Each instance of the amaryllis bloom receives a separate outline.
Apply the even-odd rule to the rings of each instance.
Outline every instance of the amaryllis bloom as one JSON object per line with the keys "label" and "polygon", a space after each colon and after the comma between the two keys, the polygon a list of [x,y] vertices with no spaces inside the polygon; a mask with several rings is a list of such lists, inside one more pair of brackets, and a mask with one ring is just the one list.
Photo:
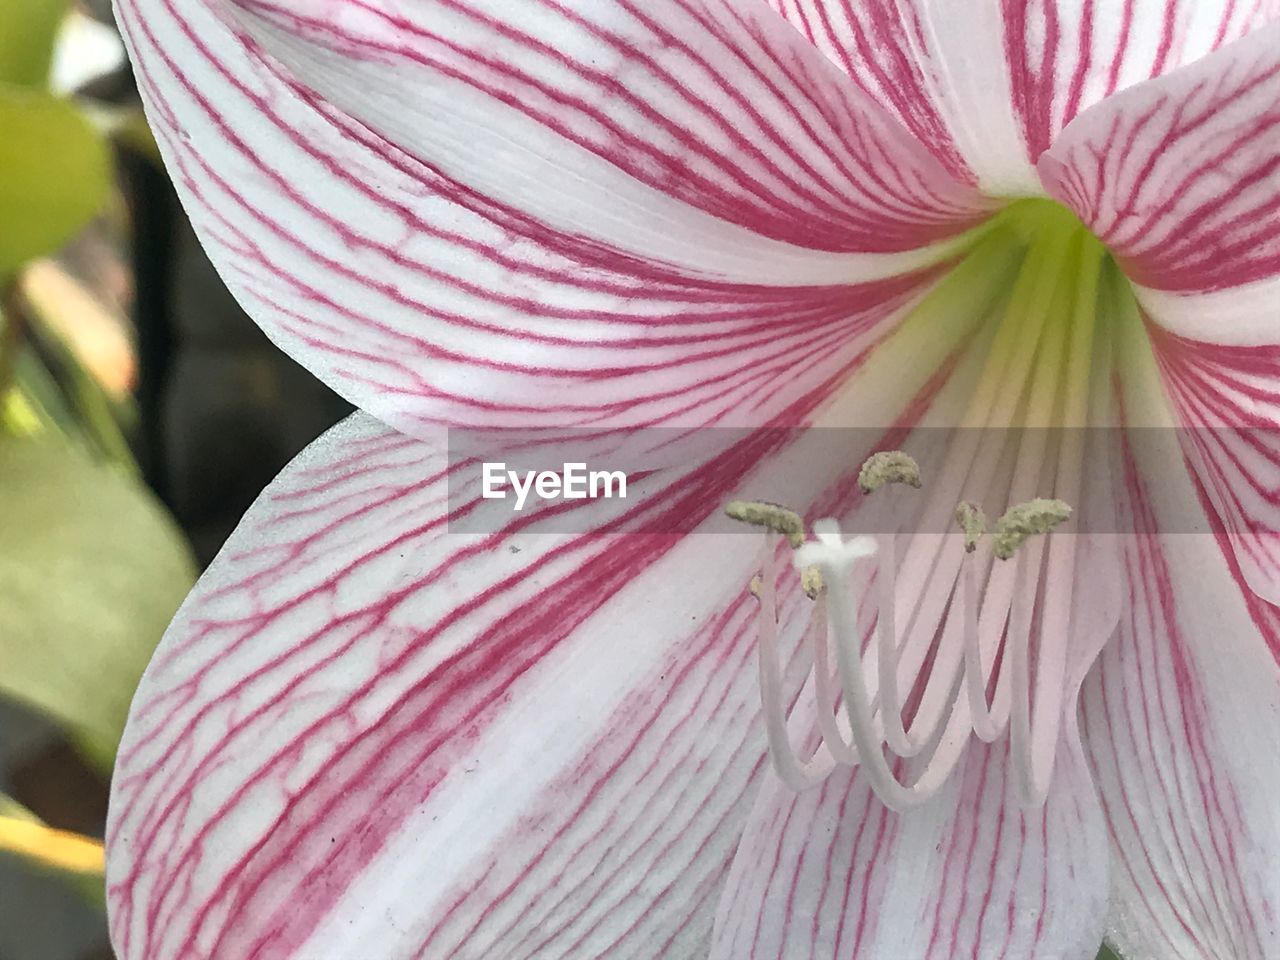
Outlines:
{"label": "amaryllis bloom", "polygon": [[[1255,0],[116,0],[119,19],[165,159],[198,232],[230,288],[277,343],[363,410],[314,444],[263,494],[175,620],[138,692],[114,784],[107,870],[113,942],[122,960],[616,959],[1070,960],[1092,957],[1105,933],[1132,960],[1263,960],[1280,956],[1280,555],[1276,545],[1280,416],[1280,2]],[[481,501],[477,465],[447,454],[449,428],[588,433],[600,443],[656,436],[718,438],[657,464],[624,508],[591,499],[506,514],[497,529],[450,530]],[[950,519],[966,500],[996,515],[1034,499],[1067,523],[1032,517],[1008,561]],[[916,452],[923,484],[861,492],[863,462],[884,451]],[[729,499],[787,506],[803,528],[726,533]]]}

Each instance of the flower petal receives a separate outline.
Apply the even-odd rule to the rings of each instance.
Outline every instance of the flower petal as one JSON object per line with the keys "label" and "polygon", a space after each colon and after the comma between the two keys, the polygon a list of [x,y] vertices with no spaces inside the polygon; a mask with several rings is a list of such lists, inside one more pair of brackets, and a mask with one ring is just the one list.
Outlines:
{"label": "flower petal", "polygon": [[1209,528],[1221,536],[1245,582],[1253,592],[1275,604],[1280,598],[1280,473],[1280,344],[1249,346],[1209,343],[1176,336],[1150,324],[1151,341],[1168,396],[1182,429],[1177,432],[1186,461],[1197,484]]}
{"label": "flower petal", "polygon": [[[164,640],[136,698],[113,785],[108,878],[114,944],[122,960],[247,956],[270,960],[356,955],[375,960],[420,956],[531,958],[652,957],[655,944],[669,944],[671,957],[707,944],[715,896],[744,819],[764,753],[754,661],[755,603],[744,593],[758,555],[737,537],[621,531],[694,528],[733,495],[845,509],[866,449],[844,449],[820,429],[780,453],[777,430],[744,431],[736,444],[666,471],[614,521],[598,500],[573,503],[589,533],[566,535],[561,512],[513,515],[496,534],[462,534],[445,527],[446,501],[461,521],[478,480],[428,445],[394,433],[361,413],[315,444],[269,488],[187,602]],[[891,336],[828,415],[837,424],[855,411],[864,425],[913,423],[951,371],[983,305],[944,295],[945,310]],[[782,602],[800,604],[799,579],[792,577]]]}
{"label": "flower petal", "polygon": [[721,902],[711,960],[789,960],[796,957],[830,960],[950,960],[957,957],[1014,957],[1024,960],[1092,957],[1101,941],[1106,908],[1108,857],[1105,834],[1089,775],[1077,747],[1061,750],[1050,797],[1043,809],[1023,812],[1014,797],[1006,744],[971,746],[951,788],[921,809],[904,814],[888,812],[857,773],[837,772],[820,787],[800,794],[782,785],[770,771],[746,829]]}
{"label": "flower petal", "polygon": [[993,193],[1041,192],[1033,168],[1036,159],[1075,116],[1116,91],[1184,65],[1280,16],[1280,2],[1240,3],[1228,0],[1017,0],[964,4],[943,0],[770,0],[771,4],[891,111],[957,175],[967,175]]}
{"label": "flower petal", "polygon": [[667,0],[648,4],[532,3],[516,14],[497,0],[448,0],[410,5],[354,0],[317,5],[221,0],[121,0],[120,18],[161,147],[201,238],[239,299],[277,341],[345,396],[408,433],[433,424],[716,422],[729,411],[754,424],[787,410],[787,398],[761,411],[751,398],[812,391],[834,376],[847,329],[882,319],[920,283],[907,276],[946,255],[946,242],[988,208],[768,11],[744,12],[718,0]]}
{"label": "flower petal", "polygon": [[1191,485],[1169,473],[1163,460],[1144,461],[1142,444],[1132,446],[1118,499],[1136,535],[1123,538],[1129,602],[1118,632],[1082,693],[1082,724],[1086,749],[1098,781],[1114,851],[1112,939],[1128,960],[1265,960],[1280,951],[1280,886],[1274,866],[1280,853],[1280,828],[1274,804],[1280,776],[1280,612],[1252,596],[1211,535],[1159,532],[1186,529],[1186,518],[1198,510]]}
{"label": "flower petal", "polygon": [[[1138,293],[1155,318],[1181,334],[1209,334],[1205,339],[1245,342],[1265,329],[1275,337],[1272,310],[1248,320],[1212,310],[1213,301],[1191,297],[1231,288],[1231,300],[1273,305],[1280,265],[1280,31],[1279,22],[1166,77],[1136,86],[1098,105],[1071,124],[1039,163],[1048,190],[1072,209],[1119,258],[1128,275],[1143,288]],[[1265,300],[1250,286],[1265,282],[1273,295]]]}
{"label": "flower petal", "polygon": [[1265,597],[1280,602],[1280,490],[1275,479],[1280,463],[1280,395],[1274,388],[1280,369],[1280,125],[1280,24],[1269,26],[1183,70],[1125,92],[1089,111],[1070,126],[1040,163],[1049,190],[1073,208],[1115,252],[1137,287],[1161,372],[1179,422],[1185,455],[1201,486],[1214,529],[1226,532],[1247,583]]}
{"label": "flower petal", "polygon": [[[738,602],[750,575],[751,551],[730,551],[722,539],[657,536],[575,537],[519,531],[537,523],[516,523],[501,535],[448,535],[443,512],[449,469],[431,448],[358,414],[314,445],[265,493],[180,614],[139,690],[114,783],[108,877],[114,941],[121,960],[210,957],[515,957],[629,955],[653,940],[679,945],[704,938],[718,878],[730,854],[762,754],[751,658],[751,607]],[[723,476],[695,495],[696,479],[666,505],[693,508],[728,484]]]}

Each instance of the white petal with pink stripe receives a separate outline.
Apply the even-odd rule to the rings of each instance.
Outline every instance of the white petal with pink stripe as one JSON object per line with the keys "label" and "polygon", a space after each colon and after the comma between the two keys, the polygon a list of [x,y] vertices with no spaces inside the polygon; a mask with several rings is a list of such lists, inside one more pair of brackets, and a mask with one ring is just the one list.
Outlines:
{"label": "white petal with pink stripe", "polygon": [[[117,0],[151,120],[186,207],[230,287],[278,343],[382,422],[362,413],[317,443],[265,494],[175,621],[136,699],[113,792],[109,877],[113,942],[123,960],[690,957],[732,960],[1088,957],[1106,922],[1133,957],[1267,958],[1278,950],[1266,859],[1280,854],[1264,752],[1275,753],[1275,608],[1280,591],[1279,339],[1280,223],[1280,36],[1275,1],[1056,0],[959,5],[931,0],[520,0]],[[448,532],[444,426],[598,428],[624,439],[643,426],[745,426],[753,430],[673,468],[621,520],[587,504],[588,534],[557,533],[536,513],[483,535]],[[1068,511],[1001,554],[983,537],[972,554],[950,518],[962,500],[996,515],[1032,500]],[[785,504],[818,536],[791,553],[778,535],[710,536],[719,506],[739,496]],[[938,428],[948,441],[922,458],[923,490],[858,491],[858,467],[870,452],[921,447]],[[1183,430],[1181,456],[1164,463],[1134,455],[1138,426]],[[875,428],[855,442],[771,434],[775,425]],[[1122,723],[1119,699],[1138,696],[1151,752]],[[1218,617],[1233,634],[1220,661],[1200,647]],[[1201,524],[1192,549],[1170,532],[1179,519]],[[1077,695],[1093,670],[1082,746]],[[670,517],[689,535],[635,532]]]}

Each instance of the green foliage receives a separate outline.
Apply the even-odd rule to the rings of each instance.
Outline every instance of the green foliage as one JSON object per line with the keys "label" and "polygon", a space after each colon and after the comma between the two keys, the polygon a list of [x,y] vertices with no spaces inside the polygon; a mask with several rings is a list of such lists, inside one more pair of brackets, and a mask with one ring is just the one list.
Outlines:
{"label": "green foliage", "polygon": [[109,771],[134,688],[161,633],[194,580],[194,568],[185,544],[165,514],[138,483],[119,470],[88,460],[64,441],[47,435],[27,438],[0,436],[0,607],[0,693],[33,705],[66,726],[92,762]]}
{"label": "green foliage", "polygon": [[0,226],[0,281],[28,259],[56,250],[90,220],[103,206],[111,186],[111,165],[108,148],[79,110],[71,103],[48,94],[0,82]]}
{"label": "green foliage", "polygon": [[0,81],[42,90],[47,84],[55,36],[68,6],[67,0],[5,0],[0,6]]}
{"label": "green foliage", "polygon": [[1118,954],[1114,952],[1111,948],[1104,944],[1100,951],[1096,960],[1122,960]]}

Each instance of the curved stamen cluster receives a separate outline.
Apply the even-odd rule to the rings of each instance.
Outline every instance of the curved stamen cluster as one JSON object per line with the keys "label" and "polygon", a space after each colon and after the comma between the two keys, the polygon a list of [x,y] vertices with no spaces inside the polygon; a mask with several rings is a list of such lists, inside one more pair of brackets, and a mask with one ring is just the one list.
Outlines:
{"label": "curved stamen cluster", "polygon": [[[907,809],[931,798],[944,783],[960,757],[965,737],[959,734],[956,716],[964,717],[963,693],[974,733],[990,743],[1002,734],[1010,722],[1010,682],[1001,683],[995,704],[987,703],[988,674],[983,670],[979,638],[980,607],[974,563],[964,562],[960,600],[963,623],[963,660],[953,659],[941,701],[924,722],[919,709],[909,727],[902,722],[904,705],[900,695],[901,638],[895,627],[896,590],[892,538],[843,537],[835,520],[823,519],[814,525],[815,540],[795,547],[792,560],[799,572],[819,571],[822,586],[811,617],[808,639],[812,660],[818,748],[805,760],[791,744],[779,645],[775,538],[766,534],[760,554],[762,574],[752,587],[760,601],[759,673],[766,727],[772,759],[781,778],[795,789],[804,789],[823,780],[838,765],[861,766],[879,797],[893,809]],[[1070,509],[1060,501],[1034,501],[1010,509],[996,527],[996,537],[1016,529],[1022,537],[1047,531],[1070,515]],[[854,583],[858,565],[876,559],[876,643],[872,657],[863,648]],[[1015,618],[1009,629],[1010,668],[1000,676],[1012,676],[1016,702],[1024,699],[1027,677],[1025,651],[1030,630],[1027,604],[1014,604]],[[901,781],[884,755],[885,746],[900,759],[921,758],[922,768],[910,786]],[[834,645],[836,668],[833,682],[830,649]],[[875,684],[868,680],[874,662]]]}
{"label": "curved stamen cluster", "polygon": [[[921,723],[919,711],[908,729],[902,718],[904,705],[900,695],[901,638],[894,624],[898,599],[891,537],[843,537],[836,521],[825,518],[814,525],[815,541],[794,543],[793,562],[802,575],[818,571],[821,587],[812,613],[808,639],[813,665],[813,686],[819,747],[805,760],[791,744],[779,646],[775,539],[766,534],[761,551],[761,576],[752,586],[760,601],[759,673],[766,728],[773,762],[783,780],[797,790],[819,783],[838,765],[862,767],[877,794],[893,809],[906,809],[928,800],[943,785],[961,754],[955,719],[963,691],[974,732],[989,743],[1002,735],[1010,720],[1009,682],[998,686],[1006,695],[989,704],[979,641],[980,608],[974,563],[964,562],[960,600],[963,625],[963,661],[953,660],[940,710],[930,710],[928,723]],[[995,527],[995,544],[1045,533],[1070,516],[1070,508],[1059,500],[1036,500],[1010,508]],[[873,658],[864,653],[853,581],[858,564],[876,558],[876,642]],[[1010,669],[1001,674],[1026,687],[1025,651],[1031,627],[1025,602],[1010,627]],[[786,536],[773,520],[775,507],[735,503],[731,515]],[[923,768],[910,786],[903,784],[884,756],[884,746],[900,759],[922,758]],[[977,538],[971,504],[962,504],[956,515],[962,516],[967,553]],[[829,648],[834,644],[837,677],[833,683]],[[871,660],[876,668],[875,686],[868,682]],[[1016,555],[1015,545],[1002,560]],[[1013,699],[1023,700],[1024,689]]]}
{"label": "curved stamen cluster", "polygon": [[[860,766],[875,792],[894,810],[917,806],[936,794],[959,762],[972,735],[990,743],[1008,733],[1015,784],[1024,803],[1040,804],[1048,792],[1065,706],[1077,537],[1042,537],[1069,518],[1083,486],[1084,437],[1078,428],[1091,421],[1093,367],[1099,354],[1096,319],[1105,261],[1104,249],[1076,223],[1059,217],[1045,229],[1028,229],[1026,254],[973,390],[964,406],[914,531],[844,538],[834,519],[814,524],[815,540],[797,544],[794,512],[786,530],[737,511],[734,515],[789,537],[795,564],[818,589],[806,643],[813,668],[806,694],[793,709],[783,689],[777,607],[777,536],[766,536],[760,559],[760,677],[771,755],[782,778],[798,790],[816,783],[838,766]],[[885,484],[921,487],[919,467],[903,453],[885,450],[868,459],[859,474],[859,487],[871,498]],[[1015,504],[990,529],[981,508],[963,498],[974,491]],[[1047,487],[1056,499],[1036,497]]]}

